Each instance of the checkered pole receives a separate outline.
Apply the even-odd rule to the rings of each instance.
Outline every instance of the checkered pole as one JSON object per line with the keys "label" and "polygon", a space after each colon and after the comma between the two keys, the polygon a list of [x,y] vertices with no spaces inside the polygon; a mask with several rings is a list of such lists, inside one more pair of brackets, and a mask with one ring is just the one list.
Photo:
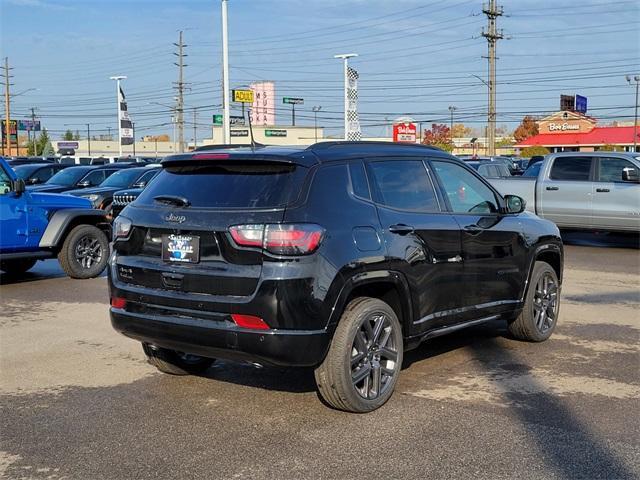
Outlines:
{"label": "checkered pole", "polygon": [[[355,79],[357,79],[357,71],[348,68],[348,58],[359,56],[353,52],[349,54],[344,54],[334,55],[334,58],[338,58],[343,60],[344,74],[344,140],[353,140],[350,138],[350,116],[349,79],[349,70],[352,70],[356,75]],[[357,111],[355,111],[356,119],[357,122]],[[357,101],[357,89],[355,93]]]}

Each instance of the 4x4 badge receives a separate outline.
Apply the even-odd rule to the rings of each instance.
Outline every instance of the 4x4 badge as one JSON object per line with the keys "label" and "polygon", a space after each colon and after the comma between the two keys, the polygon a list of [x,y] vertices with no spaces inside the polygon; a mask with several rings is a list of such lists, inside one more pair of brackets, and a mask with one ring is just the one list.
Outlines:
{"label": "4x4 badge", "polygon": [[176,215],[173,213],[168,213],[164,218],[165,221],[169,222],[173,222],[181,224],[182,223],[186,220],[186,217],[182,215]]}

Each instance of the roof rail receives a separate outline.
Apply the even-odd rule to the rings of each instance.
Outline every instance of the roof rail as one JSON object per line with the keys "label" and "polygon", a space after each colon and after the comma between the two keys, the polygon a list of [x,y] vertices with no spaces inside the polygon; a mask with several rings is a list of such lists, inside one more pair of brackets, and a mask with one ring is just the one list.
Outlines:
{"label": "roof rail", "polygon": [[[213,144],[211,145],[205,145],[195,148],[192,152],[211,150],[239,148],[250,148],[253,146],[250,144]],[[254,148],[261,148],[267,146],[259,143],[254,143]]]}
{"label": "roof rail", "polygon": [[436,150],[440,151],[440,149],[431,145],[417,144],[386,141],[328,141],[326,142],[319,142],[311,145],[306,149],[313,151],[326,150],[332,148],[360,147],[377,146],[401,146],[405,148],[423,148],[431,150]]}

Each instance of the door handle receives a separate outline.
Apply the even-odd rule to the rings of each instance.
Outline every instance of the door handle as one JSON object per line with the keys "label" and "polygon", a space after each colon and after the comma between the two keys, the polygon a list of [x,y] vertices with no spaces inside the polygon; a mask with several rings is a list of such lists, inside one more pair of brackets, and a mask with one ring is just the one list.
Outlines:
{"label": "door handle", "polygon": [[546,189],[548,191],[558,191],[559,189],[559,187],[555,186],[547,186]]}
{"label": "door handle", "polygon": [[601,193],[606,193],[610,192],[610,189],[606,188],[596,188],[596,192]]}
{"label": "door handle", "polygon": [[415,232],[414,231],[414,227],[409,225],[403,224],[395,224],[390,226],[389,227],[389,231],[392,233],[401,234],[399,235],[404,235]]}
{"label": "door handle", "polygon": [[477,234],[483,231],[483,230],[480,226],[473,224],[472,225],[468,225],[464,227],[464,231],[473,234]]}

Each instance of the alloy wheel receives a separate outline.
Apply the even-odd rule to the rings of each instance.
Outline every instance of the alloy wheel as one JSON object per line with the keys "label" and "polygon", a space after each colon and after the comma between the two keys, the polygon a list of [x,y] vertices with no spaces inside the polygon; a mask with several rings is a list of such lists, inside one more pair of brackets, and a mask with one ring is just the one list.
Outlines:
{"label": "alloy wheel", "polygon": [[103,255],[103,250],[101,245],[99,239],[90,235],[88,235],[81,238],[76,245],[75,252],[75,259],[83,268],[88,269],[101,262]]}
{"label": "alloy wheel", "polygon": [[358,328],[352,346],[350,359],[352,383],[357,393],[362,397],[369,400],[379,398],[393,384],[392,380],[399,370],[397,346],[398,342],[397,337],[400,332],[394,331],[393,326],[388,317],[383,313],[375,313],[367,317]]}
{"label": "alloy wheel", "polygon": [[558,309],[559,304],[558,297],[558,286],[554,278],[549,272],[545,272],[538,280],[535,289],[533,308],[534,320],[536,327],[540,333],[544,333],[554,326],[557,319]]}

